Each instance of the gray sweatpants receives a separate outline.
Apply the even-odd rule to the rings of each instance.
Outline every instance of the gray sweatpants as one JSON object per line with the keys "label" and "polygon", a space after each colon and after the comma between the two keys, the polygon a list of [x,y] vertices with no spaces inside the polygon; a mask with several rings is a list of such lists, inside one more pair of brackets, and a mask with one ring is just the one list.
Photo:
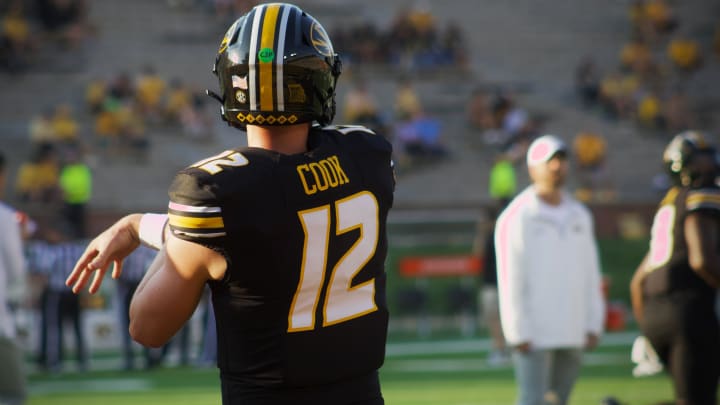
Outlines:
{"label": "gray sweatpants", "polygon": [[563,405],[567,404],[570,394],[580,370],[582,354],[582,348],[564,348],[562,349],[536,349],[527,353],[513,352],[516,379],[519,391],[518,405],[535,405],[556,404]]}

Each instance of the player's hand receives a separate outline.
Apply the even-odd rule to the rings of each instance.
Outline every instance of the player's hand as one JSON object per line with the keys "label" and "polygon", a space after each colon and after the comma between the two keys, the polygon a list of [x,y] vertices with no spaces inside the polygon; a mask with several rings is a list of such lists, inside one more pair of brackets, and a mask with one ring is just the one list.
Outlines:
{"label": "player's hand", "polygon": [[585,350],[592,350],[597,346],[599,342],[599,338],[597,335],[590,333],[589,332],[586,336]]}
{"label": "player's hand", "polygon": [[66,280],[66,285],[72,288],[73,293],[79,293],[85,286],[93,273],[95,273],[88,290],[92,295],[98,291],[109,265],[113,264],[112,278],[118,278],[122,271],[123,260],[139,246],[138,228],[141,214],[133,214],[122,218],[91,241],[83,254],[78,260],[72,272]]}
{"label": "player's hand", "polygon": [[515,346],[515,350],[516,350],[521,353],[528,353],[530,352],[532,347],[530,342],[523,342]]}

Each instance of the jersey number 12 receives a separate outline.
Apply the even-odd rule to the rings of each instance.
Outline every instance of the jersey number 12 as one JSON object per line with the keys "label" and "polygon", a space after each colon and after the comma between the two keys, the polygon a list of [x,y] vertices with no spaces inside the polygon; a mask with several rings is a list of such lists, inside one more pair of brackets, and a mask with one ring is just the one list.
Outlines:
{"label": "jersey number 12", "polygon": [[[325,282],[329,276],[323,307],[323,327],[329,326],[354,319],[377,310],[375,299],[375,287],[374,278],[352,287],[352,280],[375,253],[379,236],[378,204],[374,195],[368,192],[361,192],[335,202],[336,228],[333,233],[330,216],[333,211],[330,204],[297,212],[305,234],[300,280],[291,305],[288,321],[288,332],[300,332],[314,329],[316,323],[315,316]],[[328,272],[327,260],[330,237],[341,235],[355,229],[359,230],[360,237]]]}

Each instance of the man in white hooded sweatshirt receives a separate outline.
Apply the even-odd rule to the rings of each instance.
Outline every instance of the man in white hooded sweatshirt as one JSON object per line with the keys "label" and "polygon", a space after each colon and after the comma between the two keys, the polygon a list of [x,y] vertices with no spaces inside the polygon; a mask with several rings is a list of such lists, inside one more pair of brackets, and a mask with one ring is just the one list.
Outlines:
{"label": "man in white hooded sweatshirt", "polygon": [[2,200],[5,183],[5,156],[0,152],[0,404],[6,405],[18,405],[24,403],[26,398],[26,384],[23,366],[23,353],[15,338],[15,326],[14,319],[9,307],[11,301],[17,302],[22,297],[26,269],[22,246],[22,229],[15,210],[4,204]]}
{"label": "man in white hooded sweatshirt", "polygon": [[605,310],[602,296],[600,267],[592,217],[589,210],[563,189],[568,172],[567,147],[558,137],[545,135],[535,140],[528,149],[527,162],[532,184],[512,201],[498,219],[495,235],[501,320],[503,330],[508,346],[513,348],[513,358],[519,391],[518,405],[566,404],[580,369],[583,349],[591,349],[596,346],[603,327]]}

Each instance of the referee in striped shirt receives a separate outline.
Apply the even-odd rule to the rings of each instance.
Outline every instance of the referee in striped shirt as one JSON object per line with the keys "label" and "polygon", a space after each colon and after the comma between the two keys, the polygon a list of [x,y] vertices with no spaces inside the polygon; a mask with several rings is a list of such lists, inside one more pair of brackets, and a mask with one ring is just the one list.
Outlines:
{"label": "referee in striped shirt", "polygon": [[51,230],[47,230],[46,235],[47,244],[35,246],[36,251],[32,254],[36,257],[35,265],[38,272],[47,275],[47,287],[42,309],[45,316],[45,323],[46,333],[44,345],[45,349],[45,366],[52,372],[62,371],[63,351],[64,344],[63,339],[64,324],[67,320],[71,321],[75,338],[75,351],[80,372],[86,370],[88,366],[88,361],[86,341],[84,334],[80,303],[80,297],[67,289],[65,285],[65,280],[72,271],[75,263],[85,250],[86,241],[66,241],[61,233]]}

